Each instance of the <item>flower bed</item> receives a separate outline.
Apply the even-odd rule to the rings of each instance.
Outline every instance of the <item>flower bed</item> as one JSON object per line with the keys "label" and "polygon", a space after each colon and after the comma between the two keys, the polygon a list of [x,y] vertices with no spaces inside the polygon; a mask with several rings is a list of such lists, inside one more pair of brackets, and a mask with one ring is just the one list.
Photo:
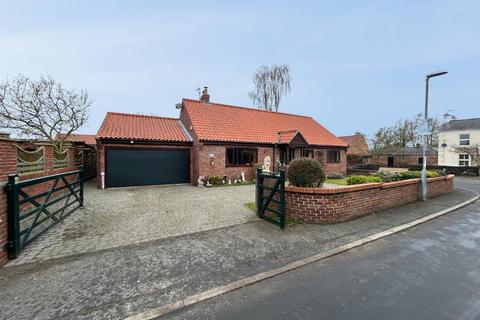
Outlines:
{"label": "flower bed", "polygon": [[[410,179],[401,181],[378,183],[370,183],[332,189],[320,188],[304,188],[289,186],[285,186],[286,210],[288,216],[293,219],[310,223],[322,224],[325,223],[335,223],[349,220],[383,210],[409,203],[417,201],[421,190],[420,183],[420,179]],[[430,198],[453,191],[453,175],[438,177],[428,179],[428,197]]]}

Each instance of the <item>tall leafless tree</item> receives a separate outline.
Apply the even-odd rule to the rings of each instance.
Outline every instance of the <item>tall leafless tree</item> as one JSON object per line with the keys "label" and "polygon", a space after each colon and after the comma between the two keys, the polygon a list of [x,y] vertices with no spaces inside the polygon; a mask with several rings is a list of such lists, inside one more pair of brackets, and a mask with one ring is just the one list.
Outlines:
{"label": "tall leafless tree", "polygon": [[0,84],[0,127],[10,129],[18,135],[31,139],[43,139],[49,141],[57,151],[62,151],[64,142],[71,133],[87,123],[91,101],[86,90],[75,91],[63,88],[61,84],[49,76],[31,79],[22,75],[18,75],[10,81],[6,81]]}
{"label": "tall leafless tree", "polygon": [[455,152],[459,154],[466,154],[469,156],[470,160],[470,166],[479,166],[480,168],[480,144],[473,144],[475,145],[467,146],[454,146]]}
{"label": "tall leafless tree", "polygon": [[262,109],[278,112],[282,96],[291,91],[290,78],[290,69],[288,65],[274,65],[271,66],[263,65],[258,68],[254,74],[253,80],[255,89],[249,93],[249,96],[252,100],[254,105],[256,105]]}
{"label": "tall leafless tree", "polygon": [[[370,142],[370,148],[374,154],[384,153],[399,147],[414,146],[422,142],[422,134],[420,130],[424,121],[422,113],[420,113],[412,117],[399,120],[389,127],[384,127],[377,130]],[[428,127],[430,132],[427,137],[427,142],[429,146],[434,147],[438,146],[438,136],[441,125],[455,117],[448,113],[443,116],[443,120],[438,118],[433,117],[428,119]]]}

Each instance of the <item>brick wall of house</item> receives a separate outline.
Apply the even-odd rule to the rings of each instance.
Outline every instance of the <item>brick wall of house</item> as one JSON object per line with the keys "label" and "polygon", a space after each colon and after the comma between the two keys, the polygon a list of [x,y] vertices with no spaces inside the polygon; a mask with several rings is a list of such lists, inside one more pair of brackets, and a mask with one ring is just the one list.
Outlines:
{"label": "brick wall of house", "polygon": [[187,112],[182,107],[179,118],[184,127],[192,138],[191,159],[191,181],[193,185],[197,185],[200,174],[199,173],[200,169],[199,164],[199,156],[200,144],[197,135],[193,129],[192,122]]}
{"label": "brick wall of house", "polygon": [[[286,187],[286,208],[287,216],[291,218],[309,223],[321,224],[326,223],[335,223],[349,220],[369,214],[374,212],[417,201],[419,197],[420,187],[420,179],[413,179],[387,183],[376,183],[352,186],[343,188],[331,189]],[[444,177],[440,177],[428,179],[428,197],[430,198],[453,191],[453,181],[454,175]]]}
{"label": "brick wall of house", "polygon": [[[394,167],[405,168],[409,165],[416,165],[420,163],[418,161],[421,156],[402,156],[394,155]],[[387,167],[388,163],[388,155],[380,155],[378,156],[373,156],[368,162],[378,164],[382,167]],[[427,156],[427,165],[436,165],[438,157],[436,156]]]}
{"label": "brick wall of house", "polygon": [[[158,144],[138,143],[131,144],[127,141],[123,143],[124,142],[115,142],[113,143],[105,141],[98,141],[97,144],[97,188],[102,188],[102,177],[101,173],[104,172],[106,173],[105,153],[108,148],[117,149],[170,149],[181,149],[190,150],[190,163],[193,163],[193,156],[192,147],[188,145],[176,145]],[[194,179],[193,166],[190,166],[190,182],[194,184]]]}
{"label": "brick wall of house", "polygon": [[329,163],[327,160],[327,150],[329,149],[315,149],[315,158],[320,161],[324,170],[326,174],[334,172],[343,173],[341,174],[346,174],[347,166],[346,152],[345,149],[339,149],[340,151],[340,162],[334,163]]}
{"label": "brick wall of house", "polygon": [[[225,176],[230,179],[239,179],[241,172],[245,172],[245,179],[250,180],[255,178],[254,166],[226,166],[226,145],[210,145],[200,143],[198,150],[198,163],[199,167],[198,176],[203,177],[212,175],[221,177]],[[265,157],[268,156],[273,160],[273,147],[263,146],[257,147],[258,153],[258,163],[263,164]],[[209,156],[213,154],[213,158]]]}

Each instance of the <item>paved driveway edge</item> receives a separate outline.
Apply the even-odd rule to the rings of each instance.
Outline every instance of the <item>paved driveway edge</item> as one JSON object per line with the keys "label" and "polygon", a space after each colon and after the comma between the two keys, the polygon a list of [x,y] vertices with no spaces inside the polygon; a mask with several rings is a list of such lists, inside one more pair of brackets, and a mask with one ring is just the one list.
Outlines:
{"label": "paved driveway edge", "polygon": [[253,275],[228,284],[186,297],[184,299],[155,308],[150,309],[141,313],[126,318],[126,320],[144,320],[156,318],[180,309],[241,288],[279,275],[298,268],[321,260],[344,252],[371,242],[408,229],[451,212],[459,209],[475,202],[480,198],[480,194],[475,191],[467,189],[463,189],[471,192],[476,195],[470,199],[455,205],[401,225],[386,230],[337,247],[287,264],[281,267]]}

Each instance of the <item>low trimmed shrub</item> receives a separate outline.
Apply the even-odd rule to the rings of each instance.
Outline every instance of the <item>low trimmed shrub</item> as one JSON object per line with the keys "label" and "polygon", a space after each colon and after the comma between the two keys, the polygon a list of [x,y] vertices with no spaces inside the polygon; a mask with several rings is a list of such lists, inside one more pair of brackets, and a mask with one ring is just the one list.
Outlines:
{"label": "low trimmed shrub", "polygon": [[432,178],[441,176],[442,175],[437,172],[433,170],[428,170],[427,172],[427,176],[428,178]]}
{"label": "low trimmed shrub", "polygon": [[[421,171],[409,171],[401,172],[397,173],[388,171],[380,171],[374,176],[352,176],[346,179],[348,184],[350,185],[367,183],[376,182],[390,182],[411,179],[416,179],[421,178]],[[427,173],[427,178],[432,178],[442,176],[438,172],[430,170]]]}
{"label": "low trimmed shrub", "polygon": [[[400,180],[413,179],[417,178],[421,178],[421,171],[407,171],[399,173]],[[428,170],[427,173],[427,178],[432,178],[441,176],[439,173],[432,170]]]}
{"label": "low trimmed shrub", "polygon": [[383,182],[388,182],[397,181],[401,179],[401,178],[398,173],[395,172],[382,170],[374,175],[382,179]]}
{"label": "low trimmed shrub", "polygon": [[383,182],[381,178],[376,176],[351,176],[346,179],[348,185],[354,185],[359,184],[372,183]]}
{"label": "low trimmed shrub", "polygon": [[401,172],[398,174],[400,178],[400,180],[405,180],[410,179],[421,178],[421,172],[419,171],[404,171],[406,172]]}
{"label": "low trimmed shrub", "polygon": [[297,187],[321,187],[326,178],[322,168],[319,162],[312,159],[308,159],[303,158],[292,160],[289,164],[287,174],[288,179],[290,184]]}
{"label": "low trimmed shrub", "polygon": [[344,177],[345,176],[341,173],[337,172],[331,172],[333,173],[329,173],[327,176],[328,179],[343,179]]}
{"label": "low trimmed shrub", "polygon": [[439,176],[446,176],[447,174],[445,168],[444,170],[436,169],[433,169],[428,171],[436,172]]}

